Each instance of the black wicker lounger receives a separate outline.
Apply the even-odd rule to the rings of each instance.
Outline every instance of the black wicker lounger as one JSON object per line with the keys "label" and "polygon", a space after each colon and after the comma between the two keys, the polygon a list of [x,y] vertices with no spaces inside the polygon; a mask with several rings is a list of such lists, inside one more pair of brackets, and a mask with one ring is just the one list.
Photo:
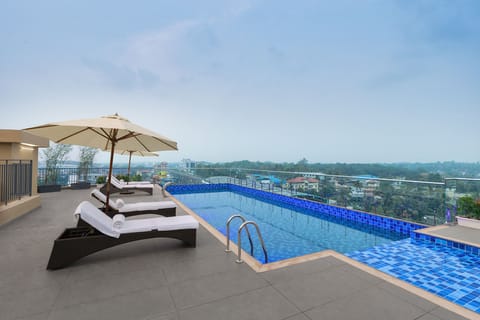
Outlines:
{"label": "black wicker lounger", "polygon": [[[161,215],[167,217],[176,216],[176,206],[175,202],[171,201],[142,202],[134,203],[126,203],[121,199],[116,199],[114,202],[110,197],[109,201],[109,205],[110,209],[107,214],[112,217],[116,214],[120,213],[127,217],[132,216],[140,215],[149,214]],[[99,201],[104,205],[106,204],[106,196],[97,189],[91,191],[91,196]]]}
{"label": "black wicker lounger", "polygon": [[120,214],[116,215],[113,219],[109,217],[88,201],[84,201],[77,208],[75,215],[86,222],[86,226],[65,229],[59,237],[55,240],[47,267],[47,269],[51,270],[63,268],[84,257],[96,252],[115,246],[134,241],[152,238],[173,238],[183,241],[186,246],[196,247],[196,231],[198,227],[198,222],[191,216],[164,217],[144,219],[125,220],[124,216]]}

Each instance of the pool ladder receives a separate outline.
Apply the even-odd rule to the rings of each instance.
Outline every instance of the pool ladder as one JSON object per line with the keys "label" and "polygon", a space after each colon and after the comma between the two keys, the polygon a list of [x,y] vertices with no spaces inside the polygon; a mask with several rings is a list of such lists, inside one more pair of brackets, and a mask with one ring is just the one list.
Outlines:
{"label": "pool ladder", "polygon": [[166,189],[168,186],[173,184],[173,182],[169,182],[165,183],[162,187],[161,191],[164,198],[167,198]]}
{"label": "pool ladder", "polygon": [[249,230],[247,225],[254,225],[262,247],[264,254],[265,259],[265,263],[268,263],[268,257],[264,241],[257,223],[253,221],[248,221],[241,215],[237,214],[231,216],[226,223],[226,234],[227,240],[225,252],[231,252],[230,247],[230,224],[233,219],[238,218],[243,221],[237,232],[238,251],[236,263],[243,263],[243,260],[241,258],[241,253],[242,249],[241,242],[241,233],[244,228],[247,233],[250,245],[250,253],[253,257],[253,244]]}

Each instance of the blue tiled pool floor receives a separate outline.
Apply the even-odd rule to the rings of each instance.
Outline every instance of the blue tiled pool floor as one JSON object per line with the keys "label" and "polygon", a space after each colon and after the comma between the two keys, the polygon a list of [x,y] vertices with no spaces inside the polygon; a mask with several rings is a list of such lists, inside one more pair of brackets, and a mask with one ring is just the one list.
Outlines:
{"label": "blue tiled pool floor", "polygon": [[462,250],[454,249],[429,243],[413,241],[409,239],[402,240],[345,255],[349,257],[395,277],[474,311],[480,313],[480,260],[478,255],[469,254]]}

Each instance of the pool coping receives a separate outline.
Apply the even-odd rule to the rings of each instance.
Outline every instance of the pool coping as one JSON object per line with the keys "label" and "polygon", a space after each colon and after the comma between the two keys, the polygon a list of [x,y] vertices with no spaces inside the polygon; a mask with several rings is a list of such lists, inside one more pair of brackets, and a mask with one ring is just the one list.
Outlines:
{"label": "pool coping", "polygon": [[[242,249],[242,260],[253,270],[258,273],[267,272],[294,265],[327,257],[332,257],[342,261],[360,270],[416,295],[450,311],[469,319],[480,319],[480,315],[470,310],[434,294],[385,273],[367,265],[350,258],[333,250],[325,250],[310,254],[266,264],[262,264]],[[225,236],[192,210],[177,199],[171,194],[165,190],[167,197],[174,202],[183,210],[188,214],[194,217],[205,229],[226,246],[226,238]],[[230,248],[233,254],[237,255],[238,247],[235,243],[230,242]]]}
{"label": "pool coping", "polygon": [[[469,241],[435,233],[435,231],[442,230],[451,227],[451,225],[440,225],[423,229],[415,230],[412,235],[411,238],[416,241],[432,242],[436,245],[444,246],[464,251],[475,255],[480,256],[480,243],[474,243]],[[472,251],[475,250],[475,252]]]}

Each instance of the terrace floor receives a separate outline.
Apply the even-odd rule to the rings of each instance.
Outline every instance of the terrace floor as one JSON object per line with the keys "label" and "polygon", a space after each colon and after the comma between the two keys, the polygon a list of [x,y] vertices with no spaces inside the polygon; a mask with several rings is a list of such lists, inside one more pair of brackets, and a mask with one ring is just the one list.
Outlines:
{"label": "terrace floor", "polygon": [[[248,265],[235,263],[236,255],[224,253],[224,246],[201,226],[196,248],[183,247],[179,241],[170,239],[152,239],[140,241],[109,249],[87,257],[62,270],[49,271],[45,269],[54,240],[64,228],[74,226],[73,211],[81,200],[90,200],[89,190],[65,190],[59,193],[42,194],[42,207],[0,228],[0,318],[4,320],[17,319],[49,320],[58,319],[139,319],[143,320],[230,319],[294,320],[325,319],[453,320],[465,318],[443,307],[450,304],[441,299],[432,302],[398,286],[399,282],[355,264],[334,255],[268,272],[256,273]],[[131,195],[122,197],[128,202],[161,200],[161,192],[156,188],[153,196]],[[459,307],[457,311],[470,318],[474,319],[477,315]],[[176,214],[185,214],[179,207]]]}

